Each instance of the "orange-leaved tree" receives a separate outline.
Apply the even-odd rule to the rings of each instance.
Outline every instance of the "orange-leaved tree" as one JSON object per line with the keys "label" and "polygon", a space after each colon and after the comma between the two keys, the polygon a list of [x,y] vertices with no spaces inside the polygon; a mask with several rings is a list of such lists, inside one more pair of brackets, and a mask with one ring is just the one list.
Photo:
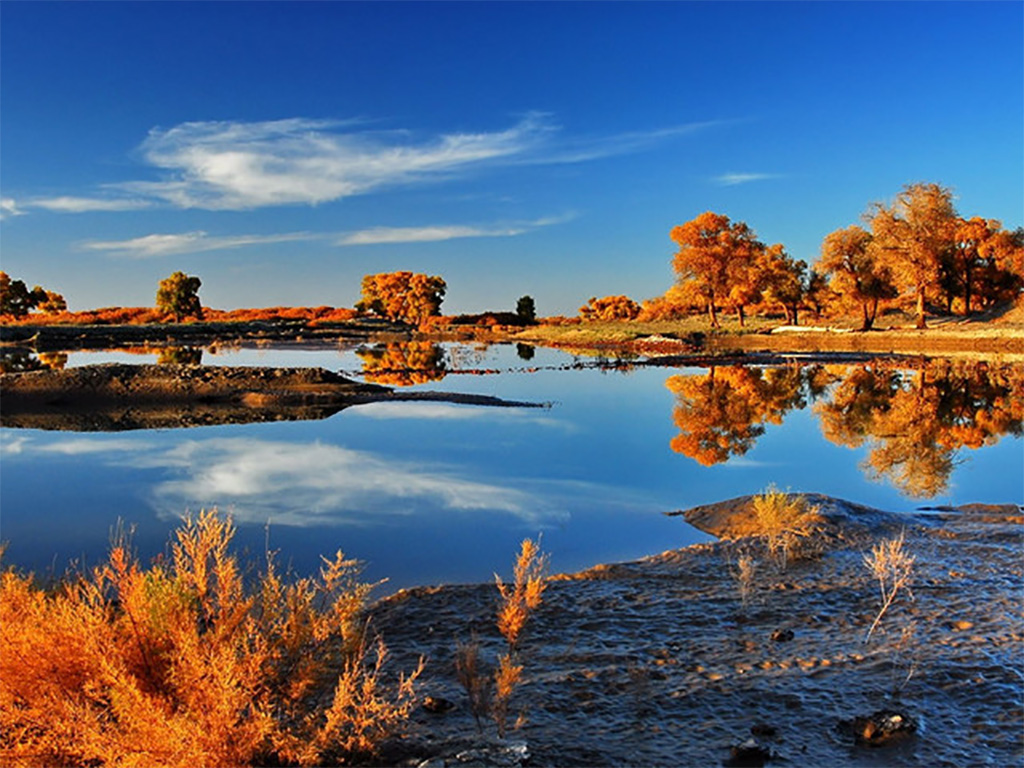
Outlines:
{"label": "orange-leaved tree", "polygon": [[373,274],[364,276],[361,286],[362,297],[355,307],[361,312],[374,314],[395,321],[417,324],[424,322],[426,318],[440,314],[440,308],[447,287],[445,281],[440,277],[406,271]]}
{"label": "orange-leaved tree", "polygon": [[156,308],[166,314],[173,315],[175,321],[180,322],[190,316],[199,320],[203,319],[203,311],[198,294],[198,290],[201,286],[201,279],[195,276],[189,276],[180,271],[176,271],[167,278],[160,281],[156,298]]}
{"label": "orange-leaved tree", "polygon": [[829,276],[830,289],[837,295],[840,302],[859,305],[862,315],[861,330],[870,330],[873,326],[881,299],[894,298],[896,294],[888,268],[880,258],[881,252],[874,242],[872,234],[861,227],[856,225],[830,233],[825,237],[821,249],[820,269]]}
{"label": "orange-leaved tree", "polygon": [[680,247],[674,257],[673,264],[679,283],[692,283],[695,289],[703,296],[712,328],[718,328],[717,304],[726,304],[736,308],[742,323],[742,308],[753,298],[751,264],[764,247],[757,240],[753,231],[743,222],[732,223],[727,216],[708,211],[692,220],[671,230],[670,237]]}
{"label": "orange-leaved tree", "polygon": [[957,216],[952,200],[952,190],[933,183],[916,183],[904,186],[891,205],[877,203],[872,206],[868,214],[872,232],[897,287],[914,295],[916,303],[917,328],[926,328],[925,314],[927,293],[938,285],[941,261],[944,252],[953,242]]}
{"label": "orange-leaved tree", "polygon": [[795,260],[786,252],[783,244],[775,244],[766,248],[761,252],[756,268],[757,283],[761,290],[761,298],[765,303],[782,305],[788,324],[798,325],[798,312],[806,291],[805,280],[807,265],[803,260]]}
{"label": "orange-leaved tree", "polygon": [[586,304],[580,307],[579,312],[581,318],[588,321],[601,320],[635,320],[640,313],[641,307],[636,302],[624,295],[617,295],[600,298],[591,297]]}

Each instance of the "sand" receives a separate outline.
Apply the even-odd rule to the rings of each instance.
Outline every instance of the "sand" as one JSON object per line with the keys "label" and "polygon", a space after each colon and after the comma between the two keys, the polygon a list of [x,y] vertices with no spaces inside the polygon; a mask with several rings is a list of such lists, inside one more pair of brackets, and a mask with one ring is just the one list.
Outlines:
{"label": "sand", "polygon": [[[734,575],[739,554],[758,551],[752,539],[730,539],[750,502],[747,497],[688,512],[687,518],[723,540],[552,579],[520,645],[525,679],[512,697],[512,718],[523,721],[499,740],[492,722],[478,732],[454,669],[455,644],[477,638],[489,663],[505,650],[493,622],[498,593],[492,584],[436,587],[404,591],[379,602],[372,611],[372,625],[392,649],[392,669],[411,669],[420,654],[428,659],[420,693],[452,707],[441,713],[418,709],[408,733],[381,752],[382,763],[440,768],[454,765],[607,766],[704,766],[765,763],[816,766],[915,766],[1020,765],[1024,760],[1024,600],[1024,519],[1018,506],[982,506],[898,515],[816,496],[828,522],[822,556],[773,568],[762,560],[755,591],[745,605]],[[876,541],[897,535],[904,529],[907,549],[915,556],[913,595],[901,595],[868,642],[864,638],[879,605],[877,586],[861,559]],[[862,743],[863,725],[853,721],[886,711],[897,713],[910,728],[878,747]]]}

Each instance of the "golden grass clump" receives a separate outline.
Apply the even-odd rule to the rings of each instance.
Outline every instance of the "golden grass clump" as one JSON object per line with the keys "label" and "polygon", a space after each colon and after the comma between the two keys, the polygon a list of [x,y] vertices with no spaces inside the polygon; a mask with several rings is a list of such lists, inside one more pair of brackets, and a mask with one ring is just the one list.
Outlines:
{"label": "golden grass clump", "polygon": [[754,496],[752,502],[755,519],[756,533],[765,540],[770,554],[777,559],[783,568],[791,558],[802,556],[801,542],[806,540],[818,531],[823,520],[817,507],[809,506],[803,496],[792,496],[770,485],[762,494]]}
{"label": "golden grass clump", "polygon": [[372,752],[381,739],[405,721],[414,703],[413,685],[423,666],[389,686],[381,674],[387,651],[381,641],[369,652],[360,618],[371,587],[358,581],[359,566],[338,552],[333,560],[325,560],[319,576],[284,582],[269,556],[266,571],[249,590],[228,547],[235,531],[230,521],[208,510],[178,528],[169,561],[143,570],[131,554],[124,536],[115,540],[106,563],[45,593],[9,567],[0,574],[0,762],[30,765],[85,764],[164,766],[282,764],[314,765]]}

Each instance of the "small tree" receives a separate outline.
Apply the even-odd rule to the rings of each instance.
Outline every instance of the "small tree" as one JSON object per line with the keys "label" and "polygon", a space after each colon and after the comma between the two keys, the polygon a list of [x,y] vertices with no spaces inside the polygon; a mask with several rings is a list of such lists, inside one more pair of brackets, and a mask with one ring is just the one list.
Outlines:
{"label": "small tree", "polygon": [[580,307],[579,312],[581,318],[587,321],[604,320],[608,321],[621,320],[635,320],[640,313],[641,307],[636,302],[624,295],[617,295],[600,298],[591,297],[586,305]]}
{"label": "small tree", "polygon": [[361,286],[362,297],[355,307],[360,312],[375,314],[394,321],[420,324],[428,317],[440,314],[440,307],[446,291],[446,283],[441,277],[403,271],[389,273],[382,273],[364,276]]}
{"label": "small tree", "polygon": [[160,282],[156,298],[156,308],[166,314],[172,314],[176,322],[180,322],[189,317],[194,317],[200,321],[203,317],[203,312],[198,293],[201,283],[200,278],[193,276],[189,276],[179,270]]}
{"label": "small tree", "polygon": [[528,295],[524,295],[518,299],[516,306],[516,313],[520,319],[527,323],[534,323],[536,320],[536,311],[534,299]]}
{"label": "small tree", "polygon": [[22,280],[12,280],[6,272],[0,271],[0,313],[16,317],[25,316],[34,305],[34,298]]}

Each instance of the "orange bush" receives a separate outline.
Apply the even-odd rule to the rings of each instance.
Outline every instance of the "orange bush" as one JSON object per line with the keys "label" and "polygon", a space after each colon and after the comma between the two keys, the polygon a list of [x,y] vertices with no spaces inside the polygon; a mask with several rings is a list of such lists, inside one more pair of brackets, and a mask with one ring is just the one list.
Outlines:
{"label": "orange bush", "polygon": [[85,764],[167,766],[336,763],[352,755],[372,752],[376,744],[410,714],[414,695],[413,684],[423,665],[387,692],[381,673],[387,650],[379,642],[373,655],[368,652],[359,618],[371,586],[359,582],[357,565],[340,554],[326,562],[319,577],[284,583],[269,557],[267,568],[253,589],[246,589],[237,561],[229,552],[233,525],[211,511],[179,528],[169,562],[141,569],[123,540],[114,544],[107,563],[46,593],[9,568],[0,575],[0,762],[30,765]]}

